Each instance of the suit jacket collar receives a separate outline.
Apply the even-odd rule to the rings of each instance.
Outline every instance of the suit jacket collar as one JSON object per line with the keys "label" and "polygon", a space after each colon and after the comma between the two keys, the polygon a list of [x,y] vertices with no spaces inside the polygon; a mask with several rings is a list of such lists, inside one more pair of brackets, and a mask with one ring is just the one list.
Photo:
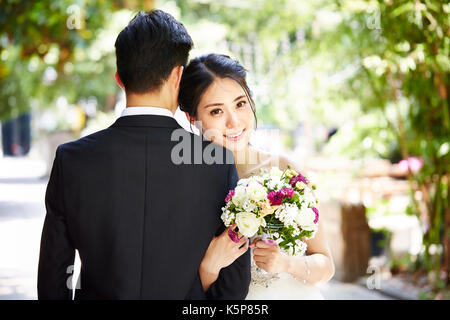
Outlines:
{"label": "suit jacket collar", "polygon": [[119,117],[110,127],[157,127],[178,128],[182,128],[174,118],[166,116],[156,115],[132,115],[128,116]]}

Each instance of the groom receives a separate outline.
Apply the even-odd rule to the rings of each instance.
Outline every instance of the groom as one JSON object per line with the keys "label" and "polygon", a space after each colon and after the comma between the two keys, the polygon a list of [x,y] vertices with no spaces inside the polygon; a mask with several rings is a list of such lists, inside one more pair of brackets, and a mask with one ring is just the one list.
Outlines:
{"label": "groom", "polygon": [[[250,281],[250,254],[248,250],[233,263],[220,271],[219,277],[209,288],[203,289],[199,265],[212,238],[224,229],[220,216],[225,196],[237,184],[237,174],[234,163],[224,161],[233,157],[228,151],[213,147],[224,154],[223,162],[210,164],[194,164],[194,160],[211,143],[185,131],[189,139],[187,154],[192,158],[190,163],[174,164],[172,150],[178,142],[171,139],[173,131],[182,129],[173,117],[178,104],[177,99],[180,79],[193,43],[184,26],[167,13],[156,10],[147,13],[139,12],[119,35],[115,42],[119,83],[125,88],[128,106],[113,125],[106,129],[70,143],[60,145],[57,150],[45,198],[47,212],[42,234],[38,274],[38,299],[72,299],[71,279],[75,250],[79,251],[81,262],[80,278],[75,291],[75,299],[245,299]],[[194,149],[195,145],[201,145],[200,151]]]}

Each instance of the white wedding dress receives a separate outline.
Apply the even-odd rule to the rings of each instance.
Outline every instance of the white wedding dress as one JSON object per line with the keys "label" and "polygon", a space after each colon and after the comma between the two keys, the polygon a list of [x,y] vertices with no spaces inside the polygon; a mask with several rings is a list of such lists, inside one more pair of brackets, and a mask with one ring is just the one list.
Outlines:
{"label": "white wedding dress", "polygon": [[319,288],[313,285],[305,284],[302,280],[298,279],[287,273],[272,274],[261,272],[261,269],[257,267],[253,258],[253,247],[251,250],[251,281],[248,294],[245,300],[324,300]]}

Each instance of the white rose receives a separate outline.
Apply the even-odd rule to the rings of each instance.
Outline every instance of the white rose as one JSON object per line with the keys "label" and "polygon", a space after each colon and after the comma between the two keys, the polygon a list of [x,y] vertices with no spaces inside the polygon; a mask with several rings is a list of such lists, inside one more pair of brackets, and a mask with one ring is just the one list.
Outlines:
{"label": "white rose", "polygon": [[278,179],[269,179],[269,181],[267,183],[268,188],[274,190],[276,190],[278,185],[279,181]]}
{"label": "white rose", "polygon": [[244,179],[240,179],[237,184],[239,186],[247,187],[245,186],[248,184],[250,180],[250,178],[244,178],[246,179],[242,178]]}
{"label": "white rose", "polygon": [[266,222],[264,218],[265,217],[259,217],[258,220],[259,218],[260,226],[265,227],[266,227]]}
{"label": "white rose", "polygon": [[259,201],[265,200],[267,196],[267,192],[265,187],[256,181],[251,181],[246,189],[247,194],[250,199],[256,202]]}
{"label": "white rose", "polygon": [[245,187],[243,186],[238,185],[235,189],[235,193],[232,199],[232,202],[237,206],[242,206],[243,202],[245,201],[247,197],[245,189]]}
{"label": "white rose", "polygon": [[235,221],[239,229],[239,232],[243,235],[249,238],[253,236],[258,230],[258,229],[261,224],[261,220],[253,214],[249,212],[240,212],[236,214],[236,217]]}
{"label": "white rose", "polygon": [[305,207],[307,206],[302,206],[302,207],[297,216],[295,220],[296,220],[297,224],[303,229],[308,231],[317,229],[316,228],[316,224],[314,222],[314,221],[316,217],[314,211],[310,208]]}
{"label": "white rose", "polygon": [[282,176],[283,172],[284,171],[282,171],[277,167],[272,167],[270,170],[269,175],[273,177],[280,178]]}
{"label": "white rose", "polygon": [[306,188],[305,188],[303,196],[302,196],[307,205],[314,206],[316,205],[316,199],[311,190],[312,189]]}
{"label": "white rose", "polygon": [[243,202],[242,207],[243,209],[248,212],[255,212],[257,205],[249,200],[250,199],[247,199]]}

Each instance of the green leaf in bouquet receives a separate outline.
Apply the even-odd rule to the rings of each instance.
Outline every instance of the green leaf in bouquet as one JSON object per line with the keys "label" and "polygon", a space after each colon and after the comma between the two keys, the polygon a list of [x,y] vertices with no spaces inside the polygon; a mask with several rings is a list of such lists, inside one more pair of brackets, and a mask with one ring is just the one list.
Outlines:
{"label": "green leaf in bouquet", "polygon": [[261,226],[259,226],[259,228],[258,235],[262,235],[264,232],[264,228]]}
{"label": "green leaf in bouquet", "polygon": [[280,248],[281,247],[283,247],[287,245],[287,244],[291,241],[285,240],[279,243]]}
{"label": "green leaf in bouquet", "polygon": [[298,237],[298,239],[301,239],[303,237],[310,237],[313,233],[313,231],[307,230],[303,230]]}
{"label": "green leaf in bouquet", "polygon": [[280,180],[281,180],[285,179],[284,174],[285,176],[286,171],[289,170],[289,165],[288,168],[285,169],[282,174],[280,178]]}

